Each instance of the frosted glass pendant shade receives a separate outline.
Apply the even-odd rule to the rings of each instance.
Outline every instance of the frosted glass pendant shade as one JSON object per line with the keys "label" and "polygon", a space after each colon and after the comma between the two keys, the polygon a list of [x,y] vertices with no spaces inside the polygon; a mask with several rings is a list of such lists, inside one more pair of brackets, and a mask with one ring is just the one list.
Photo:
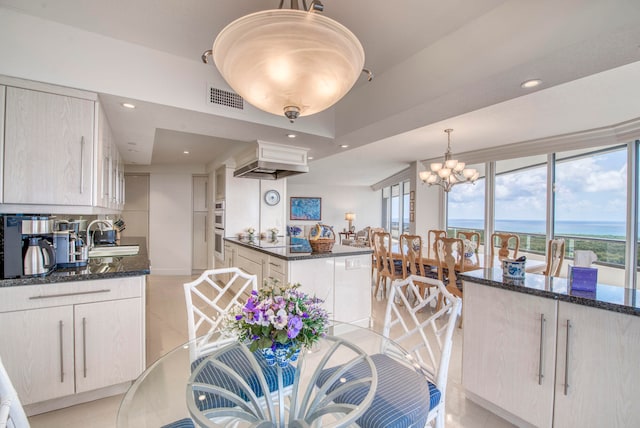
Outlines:
{"label": "frosted glass pendant shade", "polygon": [[284,114],[287,109],[297,109],[301,117],[325,110],[344,96],[353,86],[364,66],[364,51],[359,41],[352,32],[337,22],[320,14],[292,9],[276,9],[254,13],[240,18],[226,26],[218,35],[213,44],[213,59],[219,71],[230,86],[249,103],[262,110],[278,115]]}

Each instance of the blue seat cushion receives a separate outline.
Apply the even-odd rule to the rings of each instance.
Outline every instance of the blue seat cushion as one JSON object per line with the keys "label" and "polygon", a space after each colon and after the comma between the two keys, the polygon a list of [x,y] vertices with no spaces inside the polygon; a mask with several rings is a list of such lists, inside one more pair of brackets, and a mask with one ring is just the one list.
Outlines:
{"label": "blue seat cushion", "polygon": [[[376,354],[371,356],[378,374],[378,384],[372,404],[356,422],[360,427],[369,428],[394,428],[421,427],[425,425],[429,411],[439,403],[441,394],[435,385],[428,381],[423,375],[383,354]],[[335,398],[335,402],[356,405],[362,402],[369,389],[366,385],[345,393]],[[368,376],[370,372],[367,363],[363,362],[353,367],[342,376],[348,381]],[[325,384],[338,367],[333,367],[322,372],[315,384],[319,387]],[[339,380],[329,388],[329,392],[342,384]]]}
{"label": "blue seat cushion", "polygon": [[195,428],[195,426],[193,422],[190,418],[186,418],[179,420],[163,426],[160,428]]}
{"label": "blue seat cushion", "polygon": [[[245,400],[250,400],[239,383],[226,373],[206,360],[207,355],[195,360],[191,365],[192,372],[201,364],[205,364],[195,378],[196,382],[218,386],[233,392]],[[242,350],[238,348],[233,348],[223,353],[218,355],[217,359],[232,368],[245,380],[257,397],[265,396],[260,381],[259,374],[255,372],[249,360]],[[213,393],[204,393],[194,390],[194,397],[199,410],[223,407],[235,407],[232,402]],[[270,392],[278,390],[277,370],[276,366],[269,366],[264,357],[261,350],[257,350],[254,355],[265,377]],[[295,368],[290,365],[282,369],[283,379],[283,385],[287,387],[293,384],[295,375]]]}

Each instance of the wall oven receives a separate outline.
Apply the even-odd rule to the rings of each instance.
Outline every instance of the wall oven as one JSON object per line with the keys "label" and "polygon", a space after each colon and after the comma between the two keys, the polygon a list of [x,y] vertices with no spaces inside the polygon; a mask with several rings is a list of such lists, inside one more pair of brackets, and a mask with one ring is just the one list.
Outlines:
{"label": "wall oven", "polygon": [[216,259],[220,261],[224,261],[224,230],[222,229],[214,228],[214,255]]}
{"label": "wall oven", "polygon": [[218,229],[224,229],[225,227],[225,217],[224,210],[214,210],[214,227]]}

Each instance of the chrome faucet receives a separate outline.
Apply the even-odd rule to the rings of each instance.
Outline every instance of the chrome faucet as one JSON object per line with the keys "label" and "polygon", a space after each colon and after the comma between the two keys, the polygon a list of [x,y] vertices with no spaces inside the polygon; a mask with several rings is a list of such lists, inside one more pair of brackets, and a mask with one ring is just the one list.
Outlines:
{"label": "chrome faucet", "polygon": [[93,233],[95,233],[96,232],[91,233],[91,229],[94,224],[98,224],[99,225],[101,224],[106,226],[110,229],[114,228],[113,227],[111,223],[105,220],[94,220],[89,223],[89,224],[86,231],[88,240],[89,240],[88,245],[88,250],[89,250],[93,249],[94,245],[94,238]]}

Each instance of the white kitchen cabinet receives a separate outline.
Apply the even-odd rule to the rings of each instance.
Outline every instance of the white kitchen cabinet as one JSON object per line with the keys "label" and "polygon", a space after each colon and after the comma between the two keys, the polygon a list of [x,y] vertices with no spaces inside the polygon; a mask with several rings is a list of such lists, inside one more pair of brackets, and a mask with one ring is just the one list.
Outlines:
{"label": "white kitchen cabinet", "polygon": [[87,206],[92,205],[92,200],[94,113],[94,102],[84,99],[13,87],[7,87],[6,92],[4,159],[4,203],[21,204],[55,204]]}
{"label": "white kitchen cabinet", "polygon": [[193,176],[193,211],[207,211],[208,207],[208,176]]}
{"label": "white kitchen cabinet", "polygon": [[102,106],[98,103],[97,108],[96,160],[95,188],[94,190],[96,195],[95,202],[95,206],[105,207],[109,207],[111,200],[111,168],[112,152],[111,147],[114,143],[112,132]]}
{"label": "white kitchen cabinet", "polygon": [[463,386],[470,392],[517,416],[528,423],[540,427],[552,427],[553,411],[557,306],[555,300],[480,285],[466,281],[464,287]]}
{"label": "white kitchen cabinet", "polygon": [[144,307],[144,276],[110,279],[0,288],[0,355],[23,403],[32,406],[30,413],[36,413],[108,396],[107,388],[134,380],[145,368]]}
{"label": "white kitchen cabinet", "polygon": [[215,197],[216,201],[225,199],[226,191],[226,177],[227,171],[226,165],[222,165],[216,169],[215,174]]}
{"label": "white kitchen cabinet", "polygon": [[[0,85],[0,153],[4,153],[4,120],[5,100],[6,88],[4,85]],[[0,203],[4,202],[3,187],[3,162],[0,162]]]}
{"label": "white kitchen cabinet", "polygon": [[272,278],[277,281],[281,284],[286,284],[288,281],[287,269],[288,261],[272,256],[268,256],[267,263],[265,267],[266,272],[263,272],[263,277],[266,279]]}
{"label": "white kitchen cabinet", "polygon": [[75,390],[74,379],[73,306],[60,306],[47,308],[0,313],[0,326],[2,326],[0,345],[0,355],[19,397],[24,405],[73,394]]}
{"label": "white kitchen cabinet", "polygon": [[117,384],[135,379],[140,373],[143,366],[143,358],[142,317],[140,311],[140,298],[135,298],[75,305],[75,331],[76,393],[94,390],[104,386]]}
{"label": "white kitchen cabinet", "polygon": [[[640,408],[637,404],[637,398],[640,394],[640,365],[637,360],[640,353],[640,317],[563,302],[559,302],[558,341],[555,399],[554,426],[559,427],[579,426],[634,427],[640,426]],[[569,335],[567,340],[567,322],[570,322]]]}
{"label": "white kitchen cabinet", "polygon": [[236,266],[245,272],[257,276],[258,287],[262,286],[264,278],[263,272],[269,256],[260,252],[248,249],[241,246],[237,246],[237,251],[235,255],[235,260]]}
{"label": "white kitchen cabinet", "polygon": [[193,212],[193,222],[192,245],[192,270],[197,271],[202,271],[207,269],[208,254],[207,251],[207,212]]}

